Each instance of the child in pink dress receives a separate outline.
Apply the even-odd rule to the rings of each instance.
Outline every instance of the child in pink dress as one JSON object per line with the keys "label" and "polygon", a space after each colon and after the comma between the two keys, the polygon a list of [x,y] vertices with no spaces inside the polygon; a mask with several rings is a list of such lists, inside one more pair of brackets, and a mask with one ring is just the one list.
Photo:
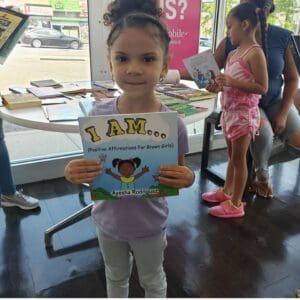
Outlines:
{"label": "child in pink dress", "polygon": [[267,68],[265,56],[262,50],[255,40],[255,33],[258,22],[258,17],[255,6],[249,3],[242,3],[231,10],[227,18],[228,33],[233,44],[240,45],[237,49],[233,51],[229,54],[224,73],[217,76],[216,80],[219,90],[223,91],[221,97],[222,112],[221,123],[222,128],[227,145],[229,160],[224,188],[202,194],[202,199],[211,203],[220,203],[219,205],[209,209],[209,214],[222,218],[231,218],[244,216],[244,206],[242,203],[242,197],[248,176],[247,171],[246,154],[252,138],[254,139],[259,127],[260,119],[258,104],[261,96],[267,92],[268,86]]}

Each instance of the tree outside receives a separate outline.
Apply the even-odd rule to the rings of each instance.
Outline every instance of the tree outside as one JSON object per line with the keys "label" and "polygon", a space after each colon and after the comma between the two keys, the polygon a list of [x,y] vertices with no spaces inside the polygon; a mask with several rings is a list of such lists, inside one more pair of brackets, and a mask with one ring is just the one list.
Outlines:
{"label": "tree outside", "polygon": [[[276,7],[275,12],[270,15],[268,21],[271,24],[279,26],[290,30],[296,34],[300,34],[300,0],[274,0],[274,2]],[[212,37],[213,31],[212,21],[213,22],[215,4],[214,1],[206,0],[202,1],[201,18],[201,22],[200,26],[201,30],[201,36]],[[239,3],[239,0],[226,0],[226,15],[230,10],[230,9]]]}

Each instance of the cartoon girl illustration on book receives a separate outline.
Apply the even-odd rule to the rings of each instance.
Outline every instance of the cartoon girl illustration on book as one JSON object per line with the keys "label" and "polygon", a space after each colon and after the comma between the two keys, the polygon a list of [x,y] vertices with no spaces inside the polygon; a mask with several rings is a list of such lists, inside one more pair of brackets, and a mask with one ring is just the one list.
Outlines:
{"label": "cartoon girl illustration on book", "polygon": [[137,179],[147,172],[149,172],[149,167],[145,166],[143,167],[141,172],[140,172],[135,175],[133,175],[137,167],[138,168],[139,167],[141,163],[141,159],[137,157],[135,157],[135,158],[123,160],[118,158],[113,159],[112,164],[112,165],[115,169],[117,166],[120,175],[113,173],[110,168],[106,168],[106,174],[107,174],[120,181],[121,183],[121,190],[134,190],[135,188],[134,183],[136,179]]}

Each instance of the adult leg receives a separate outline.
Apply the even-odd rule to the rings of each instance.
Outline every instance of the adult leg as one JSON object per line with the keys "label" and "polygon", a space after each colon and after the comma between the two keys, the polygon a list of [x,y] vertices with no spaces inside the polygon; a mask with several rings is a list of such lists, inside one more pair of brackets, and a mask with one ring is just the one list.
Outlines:
{"label": "adult leg", "polygon": [[16,190],[14,182],[12,175],[9,156],[4,138],[3,125],[3,121],[0,117],[0,167],[1,165],[0,172],[0,193],[4,195],[10,195],[15,194]]}
{"label": "adult leg", "polygon": [[38,199],[32,198],[34,197],[27,196],[17,191],[14,182],[11,170],[10,161],[8,152],[4,138],[3,125],[3,121],[0,117],[0,196],[1,206],[6,207],[12,207],[16,206],[22,209],[29,210],[39,207],[39,203]]}
{"label": "adult leg", "polygon": [[280,137],[279,137],[282,143],[280,145],[276,150],[276,148],[272,151],[269,162],[269,165],[282,162],[289,161],[300,157],[300,117],[297,110],[295,106],[293,105],[288,113],[286,127],[284,131]]}
{"label": "adult leg", "polygon": [[260,109],[261,120],[260,125],[259,135],[256,136],[254,141],[250,144],[250,149],[253,160],[255,172],[256,176],[253,183],[253,189],[259,196],[268,197],[272,197],[273,195],[272,189],[269,183],[269,160],[272,150],[273,142],[273,138],[274,134],[270,123],[264,111]]}
{"label": "adult leg", "polygon": [[295,100],[294,102],[295,106],[300,114],[300,88],[298,89],[297,90],[295,96]]}
{"label": "adult leg", "polygon": [[134,255],[138,272],[139,279],[141,286],[145,289],[145,298],[166,298],[166,291],[167,287],[166,276],[163,267],[164,253],[167,243],[166,238],[166,234],[167,233],[163,232],[159,234],[151,237],[138,239],[129,242]]}
{"label": "adult leg", "polygon": [[99,243],[105,266],[107,293],[108,298],[128,298],[129,292],[129,281],[131,273],[133,260],[128,242],[126,242],[115,240],[106,235],[98,229],[97,230]]}

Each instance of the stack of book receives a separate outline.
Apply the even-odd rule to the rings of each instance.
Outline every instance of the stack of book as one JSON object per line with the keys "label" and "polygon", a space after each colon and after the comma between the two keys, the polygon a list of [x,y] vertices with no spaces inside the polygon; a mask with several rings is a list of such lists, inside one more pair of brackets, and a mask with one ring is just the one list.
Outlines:
{"label": "stack of book", "polygon": [[10,94],[2,95],[2,100],[4,105],[9,109],[13,109],[30,107],[41,106],[41,100],[37,97],[33,95],[30,93],[26,93],[20,94],[12,93]]}
{"label": "stack of book", "polygon": [[37,97],[41,99],[50,98],[59,97],[63,96],[63,93],[59,91],[52,87],[28,87],[27,90],[29,92]]}
{"label": "stack of book", "polygon": [[199,101],[215,97],[215,94],[204,90],[197,89],[191,88],[183,84],[160,84],[156,86],[156,91],[172,97],[182,99],[188,102],[197,101]]}

